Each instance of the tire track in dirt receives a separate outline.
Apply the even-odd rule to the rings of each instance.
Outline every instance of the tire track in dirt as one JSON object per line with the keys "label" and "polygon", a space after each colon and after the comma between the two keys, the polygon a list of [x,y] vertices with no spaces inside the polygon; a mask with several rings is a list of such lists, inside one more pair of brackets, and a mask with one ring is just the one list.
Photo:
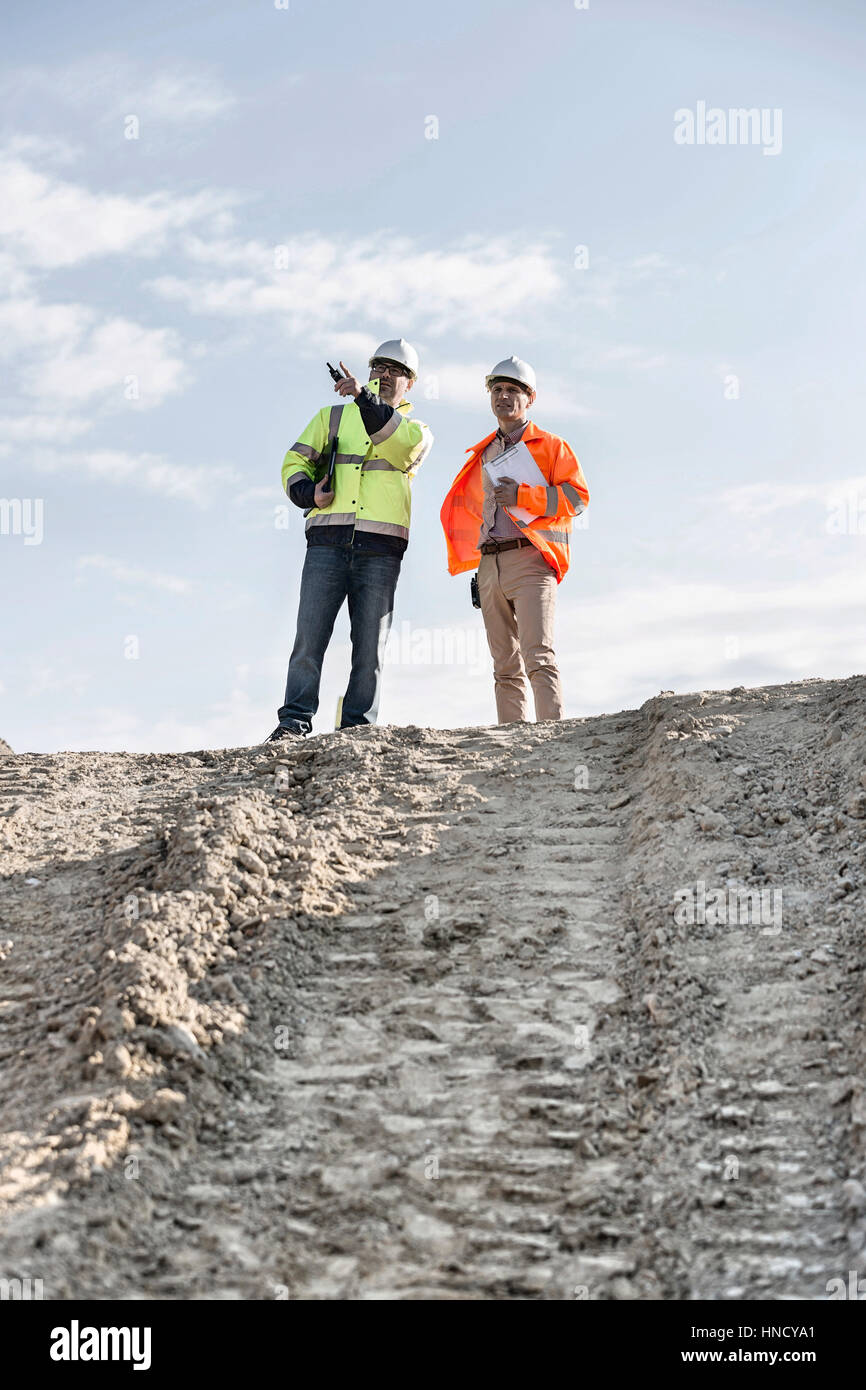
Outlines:
{"label": "tire track in dirt", "polygon": [[[640,792],[652,810],[631,831],[644,986],[650,988],[655,1025],[646,1025],[648,1100],[658,1108],[649,1148],[658,1184],[658,1267],[670,1269],[681,1298],[825,1298],[829,1282],[864,1260],[861,1081],[864,949],[859,909],[863,848],[860,844],[863,682],[780,687],[650,702],[645,711],[653,728]],[[672,907],[676,890],[687,890],[696,908],[701,887],[705,899],[721,894],[719,920],[674,922]],[[662,834],[653,819],[665,804],[674,824]],[[849,713],[833,734],[826,725],[847,706]]]}
{"label": "tire track in dirt", "polygon": [[[640,711],[556,724],[461,730],[367,729],[276,749],[138,757],[94,754],[0,758],[1,928],[0,1051],[4,1051],[0,1274],[44,1276],[50,1297],[480,1299],[825,1297],[828,1280],[866,1262],[863,1148],[861,892],[866,754],[863,679],[650,700]],[[764,921],[681,919],[713,891],[765,893]]]}
{"label": "tire track in dirt", "polygon": [[[300,1218],[327,1210],[328,1220],[293,1267],[295,1297],[573,1297],[575,1288],[617,1278],[623,1296],[634,1264],[628,1233],[594,1208],[627,1179],[618,1160],[631,1124],[624,1095],[606,1090],[593,1066],[597,1021],[619,997],[614,922],[620,909],[613,869],[622,836],[622,818],[608,807],[623,795],[612,757],[629,722],[616,718],[587,726],[462,733],[443,752],[431,748],[422,770],[435,780],[439,758],[466,767],[464,779],[483,801],[460,817],[433,852],[378,877],[367,909],[343,918],[340,947],[304,991],[304,1008],[319,1015],[284,1068],[286,1129],[315,1135],[293,1164],[290,1181]],[[592,763],[588,787],[575,790],[575,774]],[[358,1229],[367,1233],[368,1247],[358,1252]]]}

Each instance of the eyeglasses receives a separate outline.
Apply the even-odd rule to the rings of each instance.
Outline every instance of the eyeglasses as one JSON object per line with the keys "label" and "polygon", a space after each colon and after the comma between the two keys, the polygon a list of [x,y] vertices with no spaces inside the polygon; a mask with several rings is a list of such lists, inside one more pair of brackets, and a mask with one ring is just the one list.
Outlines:
{"label": "eyeglasses", "polygon": [[370,364],[371,370],[380,374],[388,373],[393,376],[410,375],[407,369],[403,366],[387,360],[379,359],[375,359]]}

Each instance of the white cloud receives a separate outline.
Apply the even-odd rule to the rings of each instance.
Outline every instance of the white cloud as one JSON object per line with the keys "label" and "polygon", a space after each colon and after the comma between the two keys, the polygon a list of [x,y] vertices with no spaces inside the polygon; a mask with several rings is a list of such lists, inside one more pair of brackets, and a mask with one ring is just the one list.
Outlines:
{"label": "white cloud", "polygon": [[39,171],[18,157],[1,154],[0,159],[0,246],[14,256],[16,265],[50,269],[72,266],[97,257],[125,253],[153,257],[162,251],[170,234],[223,211],[236,200],[228,194],[205,190],[190,196],[179,196],[160,191],[140,198],[108,193],[92,193],[85,187]]}
{"label": "white cloud", "polygon": [[[47,302],[35,293],[36,273],[78,265],[93,258],[119,254],[150,256],[163,252],[172,234],[206,220],[216,235],[224,232],[232,196],[206,192],[179,199],[164,191],[139,198],[91,192],[50,172],[37,171],[20,156],[24,153],[45,156],[53,146],[41,137],[15,136],[0,157],[0,286],[7,296],[0,301],[0,358],[16,364],[20,392],[49,406],[94,402],[146,410],[185,388],[190,378],[177,334],[171,328],[145,327],[123,316],[107,316],[85,304]],[[88,422],[78,419],[65,434],[58,420],[41,422],[19,404],[18,424],[11,416],[0,433],[8,441],[58,442],[88,429]]]}
{"label": "white cloud", "polygon": [[758,518],[788,508],[810,503],[828,507],[840,506],[850,499],[860,499],[861,508],[866,502],[866,475],[857,475],[846,478],[818,481],[806,484],[765,482],[744,485],[722,491],[719,500],[736,515]]}
{"label": "white cloud", "polygon": [[87,432],[92,426],[92,422],[77,416],[57,415],[40,415],[0,416],[0,440],[18,443],[61,443]]}
{"label": "white cloud", "polygon": [[170,123],[182,123],[199,120],[210,121],[230,110],[236,103],[232,93],[212,75],[186,67],[176,66],[155,75],[124,94],[126,107],[135,111],[140,110],[147,118]]}
{"label": "white cloud", "polygon": [[63,472],[119,486],[128,486],[169,498],[187,500],[203,506],[209,505],[218,489],[239,482],[240,475],[233,467],[223,465],[191,466],[172,463],[162,457],[145,453],[137,455],[111,450],[81,451],[59,453],[41,452],[34,458],[34,467],[41,472]]}
{"label": "white cloud", "polygon": [[193,581],[168,574],[131,567],[124,562],[101,555],[95,554],[80,557],[76,562],[76,570],[79,575],[88,570],[97,570],[107,574],[118,583],[145,587],[180,595],[192,593],[197,586]]}
{"label": "white cloud", "polygon": [[173,330],[145,328],[126,319],[116,318],[100,322],[94,310],[80,304],[50,304],[32,297],[0,301],[0,358],[19,360],[22,390],[28,395],[51,401],[88,401],[97,396],[114,396],[117,404],[142,409],[154,406],[189,383],[189,372],[180,354],[179,340]]}
{"label": "white cloud", "polygon": [[86,401],[94,397],[114,393],[118,401],[141,409],[157,405],[166,397],[183,389],[189,379],[188,369],[180,356],[177,335],[170,329],[147,329],[127,320],[114,319],[94,327],[78,350],[68,348],[47,356],[24,370],[22,377],[24,390],[30,395],[52,399]]}
{"label": "white cloud", "polygon": [[81,304],[46,304],[33,297],[21,298],[10,298],[0,303],[0,356],[8,360],[33,348],[48,351],[71,348],[78,342],[95,319],[94,311]]}
{"label": "white cloud", "polygon": [[25,296],[30,292],[33,281],[32,274],[20,264],[15,257],[8,252],[0,249],[0,294],[19,296]]}
{"label": "white cloud", "polygon": [[5,154],[10,157],[18,157],[28,160],[37,159],[41,162],[53,163],[66,166],[75,163],[83,153],[83,148],[57,135],[45,136],[30,132],[13,134],[6,139],[4,147]]}
{"label": "white cloud", "polygon": [[251,315],[277,315],[292,334],[323,343],[333,339],[333,325],[354,318],[365,321],[374,311],[377,323],[390,322],[408,337],[414,336],[416,323],[434,335],[456,329],[470,335],[499,330],[518,313],[550,302],[560,289],[560,274],[552,257],[543,245],[515,247],[506,241],[466,240],[448,249],[424,249],[406,237],[387,236],[346,242],[305,234],[286,243],[286,269],[278,268],[274,247],[255,242],[187,240],[186,248],[193,262],[234,272],[220,278],[160,276],[150,286],[165,299],[183,303],[193,312],[246,318]]}
{"label": "white cloud", "polygon": [[133,61],[120,53],[100,52],[82,59],[55,66],[42,65],[19,68],[8,86],[18,102],[38,100],[43,107],[72,106],[78,109],[92,107],[97,109],[102,120],[119,121],[128,114],[170,125],[212,120],[230,110],[235,105],[235,97],[214,72],[208,68],[175,60],[156,67]]}

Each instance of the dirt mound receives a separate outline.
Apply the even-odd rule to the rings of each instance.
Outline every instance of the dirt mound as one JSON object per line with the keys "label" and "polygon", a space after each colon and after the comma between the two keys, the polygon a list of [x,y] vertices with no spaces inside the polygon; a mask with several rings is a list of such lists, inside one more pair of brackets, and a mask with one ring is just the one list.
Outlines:
{"label": "dirt mound", "polygon": [[12,748],[0,737],[0,756],[3,756],[13,754]]}
{"label": "dirt mound", "polygon": [[446,731],[370,727],[282,747],[175,755],[19,755],[0,770],[0,1223],[0,1277],[43,1279],[45,1298],[826,1298],[826,1281],[866,1262],[861,895],[866,828],[866,681],[852,680],[652,699],[639,712],[552,724]]}

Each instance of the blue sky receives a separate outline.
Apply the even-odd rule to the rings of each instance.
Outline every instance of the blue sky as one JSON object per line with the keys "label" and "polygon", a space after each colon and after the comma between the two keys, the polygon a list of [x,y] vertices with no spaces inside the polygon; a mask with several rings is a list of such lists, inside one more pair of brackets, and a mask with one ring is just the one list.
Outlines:
{"label": "blue sky", "polygon": [[[446,727],[495,721],[492,681],[479,615],[469,606],[468,577],[448,577],[438,508],[468,448],[492,427],[483,372],[512,351],[534,364],[540,384],[533,419],[569,439],[584,465],[592,501],[558,597],[557,643],[570,716],[629,707],[658,692],[846,675],[866,667],[866,465],[863,461],[863,10],[858,3],[615,3],[611,0],[416,5],[182,0],[140,6],[82,2],[45,12],[23,3],[4,4],[0,118],[0,498],[41,505],[42,535],[25,536],[9,506],[0,541],[4,601],[0,733],[17,750],[194,748],[255,743],[274,725],[294,630],[304,522],[279,491],[282,456],[314,411],[332,399],[325,358],[361,368],[379,340],[405,335],[423,361],[413,400],[437,440],[414,485],[412,537],[400,580],[380,720]],[[675,143],[675,112],[708,108],[780,111],[780,145]],[[326,660],[317,729],[330,728],[349,662],[345,613]]]}

